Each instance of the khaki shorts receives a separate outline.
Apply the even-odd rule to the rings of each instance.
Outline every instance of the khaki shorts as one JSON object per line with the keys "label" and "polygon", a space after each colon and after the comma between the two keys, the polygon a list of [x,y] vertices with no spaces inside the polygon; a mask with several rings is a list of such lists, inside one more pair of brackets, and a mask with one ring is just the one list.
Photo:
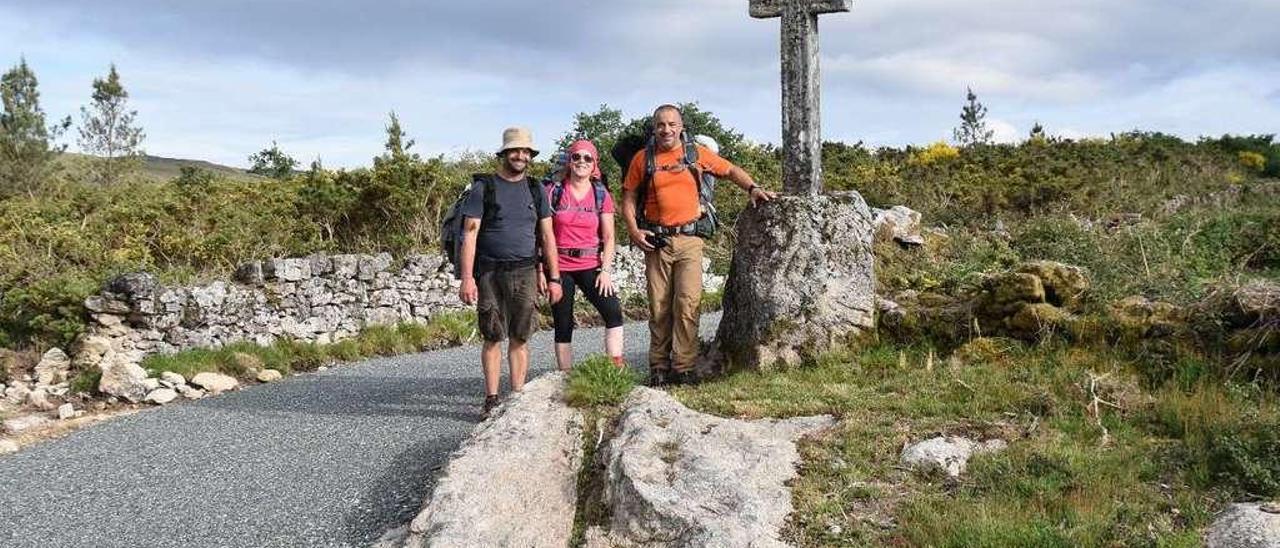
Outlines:
{"label": "khaki shorts", "polygon": [[506,270],[485,271],[477,277],[478,297],[477,305],[479,330],[485,341],[498,342],[508,339],[523,343],[531,337],[536,327],[537,301],[536,269],[532,265]]}

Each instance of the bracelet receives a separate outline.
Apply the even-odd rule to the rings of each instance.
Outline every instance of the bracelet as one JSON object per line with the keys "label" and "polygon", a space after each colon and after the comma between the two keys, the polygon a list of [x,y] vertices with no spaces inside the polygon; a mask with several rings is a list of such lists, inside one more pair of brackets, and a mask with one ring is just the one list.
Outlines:
{"label": "bracelet", "polygon": [[549,283],[560,283],[562,279],[558,278],[548,278],[547,281]]}

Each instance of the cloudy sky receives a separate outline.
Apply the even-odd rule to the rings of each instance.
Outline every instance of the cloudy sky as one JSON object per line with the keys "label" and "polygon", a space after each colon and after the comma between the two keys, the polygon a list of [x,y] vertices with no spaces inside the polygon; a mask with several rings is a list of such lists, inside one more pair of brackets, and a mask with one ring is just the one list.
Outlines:
{"label": "cloudy sky", "polygon": [[[543,149],[569,128],[574,114],[607,104],[635,117],[664,102],[695,101],[756,142],[779,142],[778,21],[750,19],[746,0],[335,1],[331,0],[114,0],[110,1],[0,0],[0,62],[8,67],[24,56],[39,77],[44,108],[52,116],[76,115],[89,98],[91,82],[115,62],[147,134],[148,153],[244,166],[247,156],[272,142],[305,163],[318,156],[329,166],[361,166],[380,151],[387,112],[395,110],[421,153],[449,155],[496,148],[501,128],[516,123],[530,126]],[[949,139],[969,85],[989,109],[988,122],[1003,140],[1020,140],[1037,120],[1052,134],[1079,137],[1141,128],[1184,136],[1280,132],[1280,0],[856,0],[853,11],[820,18],[823,83],[823,129],[825,139],[897,146]]]}

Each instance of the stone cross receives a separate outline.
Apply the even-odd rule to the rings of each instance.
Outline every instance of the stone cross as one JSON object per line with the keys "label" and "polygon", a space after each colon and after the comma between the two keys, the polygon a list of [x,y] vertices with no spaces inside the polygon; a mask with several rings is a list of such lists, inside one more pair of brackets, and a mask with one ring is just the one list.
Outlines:
{"label": "stone cross", "polygon": [[750,0],[749,13],[753,18],[768,18],[781,17],[782,124],[784,157],[783,172],[783,187],[786,192],[804,195],[815,195],[821,193],[821,185],[820,83],[818,53],[817,18],[819,14],[850,11],[853,0]]}

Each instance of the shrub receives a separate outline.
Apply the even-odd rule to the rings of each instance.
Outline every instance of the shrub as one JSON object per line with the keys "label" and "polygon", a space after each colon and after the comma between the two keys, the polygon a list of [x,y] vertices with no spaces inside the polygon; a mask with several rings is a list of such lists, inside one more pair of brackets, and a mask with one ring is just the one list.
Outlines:
{"label": "shrub", "polygon": [[1238,156],[1241,164],[1250,169],[1260,172],[1265,170],[1267,163],[1267,158],[1261,154],[1251,151],[1239,151]]}
{"label": "shrub", "polygon": [[913,150],[908,157],[907,164],[914,166],[927,166],[937,162],[950,160],[960,157],[960,150],[941,141],[930,144],[927,148],[917,151]]}

